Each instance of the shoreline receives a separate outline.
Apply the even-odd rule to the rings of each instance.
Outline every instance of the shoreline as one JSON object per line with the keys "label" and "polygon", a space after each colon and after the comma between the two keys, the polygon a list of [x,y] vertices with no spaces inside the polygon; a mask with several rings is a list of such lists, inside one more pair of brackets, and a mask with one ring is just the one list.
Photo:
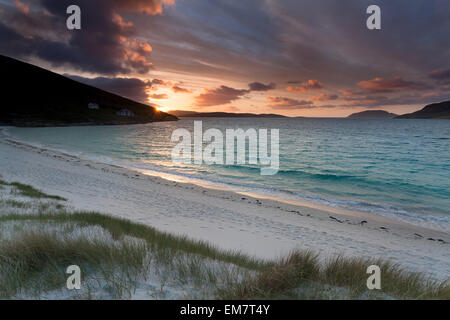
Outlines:
{"label": "shoreline", "polygon": [[113,165],[109,165],[14,141],[2,135],[0,139],[0,173],[6,180],[28,183],[40,189],[69,199],[70,205],[78,210],[97,211],[150,225],[160,230],[185,235],[193,239],[204,240],[227,250],[238,250],[261,259],[279,257],[295,248],[310,249],[320,253],[323,260],[334,255],[377,257],[390,259],[413,271],[421,271],[436,279],[445,280],[450,277],[448,266],[450,262],[450,234],[384,218],[382,220],[369,216],[349,215],[258,197],[204,187],[189,183],[172,181]]}
{"label": "shoreline", "polygon": [[100,165],[104,165],[119,168],[133,172],[137,172],[147,176],[168,181],[195,186],[201,189],[214,190],[222,192],[247,196],[253,199],[263,199],[275,202],[274,208],[277,203],[287,204],[297,207],[305,207],[321,211],[326,213],[375,221],[382,223],[395,224],[406,226],[411,228],[424,229],[440,232],[447,233],[445,230],[440,230],[418,225],[384,216],[350,209],[336,208],[311,202],[266,195],[250,191],[234,189],[230,187],[220,186],[211,182],[198,179],[194,179],[173,173],[162,171],[135,168],[123,166],[119,164],[102,162],[91,158],[80,158],[79,155],[71,153],[61,149],[56,149],[39,144],[28,142],[6,134],[3,130],[8,128],[0,128],[0,133],[4,136],[0,137],[11,143],[27,147],[58,153],[65,156],[78,158],[79,160],[92,162]]}
{"label": "shoreline", "polygon": [[[405,224],[413,228],[422,228],[434,230],[450,234],[450,223],[448,215],[441,213],[428,214],[409,212],[395,205],[361,202],[360,207],[334,205],[333,203],[341,200],[318,195],[311,198],[306,194],[298,194],[292,191],[274,188],[265,188],[257,184],[249,183],[250,184],[205,178],[198,175],[172,171],[166,168],[140,163],[135,164],[100,156],[85,154],[81,151],[65,149],[64,147],[52,147],[38,142],[28,141],[10,134],[8,129],[14,127],[0,126],[0,135],[17,143],[33,147],[40,148],[69,156],[81,157],[81,159],[107,165],[117,166],[125,169],[166,180],[191,184],[208,189],[212,189],[244,195],[259,199],[265,199],[290,204],[296,206],[313,208],[333,214],[348,216],[394,224]],[[353,199],[347,200],[343,198],[343,201],[356,202],[360,201]],[[372,211],[371,207],[378,207],[379,210]]]}

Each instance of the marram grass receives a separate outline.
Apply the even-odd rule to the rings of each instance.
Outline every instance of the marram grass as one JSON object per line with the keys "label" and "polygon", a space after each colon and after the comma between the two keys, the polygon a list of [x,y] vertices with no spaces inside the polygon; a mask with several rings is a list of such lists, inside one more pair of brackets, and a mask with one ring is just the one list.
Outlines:
{"label": "marram grass", "polygon": [[[89,286],[83,293],[70,297],[84,299],[97,298],[99,289],[106,291],[109,298],[130,298],[138,287],[150,277],[155,277],[161,289],[151,291],[154,299],[167,299],[165,287],[196,288],[187,292],[185,298],[210,299],[450,299],[450,288],[448,282],[438,283],[421,274],[406,271],[399,266],[388,261],[357,258],[336,257],[320,263],[317,254],[310,251],[295,250],[285,257],[274,261],[260,260],[235,251],[223,251],[206,242],[193,240],[186,237],[159,231],[149,226],[94,212],[69,212],[61,205],[50,207],[37,207],[38,213],[0,213],[0,298],[40,298],[55,290],[64,290],[67,277],[65,270],[68,265],[77,264],[84,270],[84,280]],[[382,277],[382,290],[368,291],[366,285],[366,267],[374,264],[380,266]],[[46,195],[39,191],[21,184],[4,182],[24,197],[49,199],[63,201],[60,197]],[[2,231],[8,223],[14,223],[16,229],[12,237],[3,238]],[[26,208],[27,204],[16,201],[0,203],[0,207]],[[97,237],[98,232],[108,235],[108,239],[102,240]],[[85,233],[76,230],[96,230],[93,234]]]}

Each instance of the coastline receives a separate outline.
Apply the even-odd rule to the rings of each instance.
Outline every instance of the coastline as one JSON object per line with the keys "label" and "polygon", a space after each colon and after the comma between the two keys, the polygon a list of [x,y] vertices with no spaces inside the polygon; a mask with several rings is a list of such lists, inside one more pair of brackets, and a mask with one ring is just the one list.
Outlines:
{"label": "coastline", "polygon": [[450,277],[448,266],[450,262],[450,234],[390,220],[384,218],[380,221],[379,217],[363,216],[332,212],[320,209],[246,195],[163,179],[113,165],[109,165],[17,142],[2,136],[0,140],[0,173],[5,180],[28,183],[47,192],[67,198],[71,206],[79,210],[97,211],[153,226],[160,230],[185,235],[191,238],[207,241],[223,249],[241,251],[250,255],[268,259],[281,256],[294,248],[309,249],[319,253],[323,259],[339,254],[347,256],[360,256],[389,259],[410,270],[423,272],[438,280],[445,280]]}
{"label": "coastline", "polygon": [[176,118],[175,119],[157,120],[144,120],[112,121],[90,122],[76,122],[72,123],[66,122],[38,122],[40,121],[32,122],[16,122],[12,124],[4,123],[0,123],[0,131],[2,126],[6,127],[11,126],[22,128],[55,127],[61,127],[84,126],[106,126],[127,125],[131,125],[144,124],[156,122],[169,121],[177,121],[180,119]]}

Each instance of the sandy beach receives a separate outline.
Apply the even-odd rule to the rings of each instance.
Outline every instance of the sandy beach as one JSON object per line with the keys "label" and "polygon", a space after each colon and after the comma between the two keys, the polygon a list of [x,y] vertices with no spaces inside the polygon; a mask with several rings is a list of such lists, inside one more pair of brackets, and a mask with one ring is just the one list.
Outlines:
{"label": "sandy beach", "polygon": [[52,194],[67,198],[71,207],[77,210],[95,211],[124,218],[176,234],[182,234],[194,239],[205,240],[223,249],[236,250],[261,258],[280,257],[295,248],[308,249],[318,252],[323,259],[339,254],[350,257],[357,256],[388,259],[399,264],[409,270],[422,272],[437,280],[447,280],[450,276],[450,234],[364,214],[339,212],[286,203],[268,199],[257,198],[227,191],[205,188],[197,185],[172,181],[123,168],[78,158],[70,155],[25,144],[1,135],[0,140],[0,174],[3,180],[25,183]]}

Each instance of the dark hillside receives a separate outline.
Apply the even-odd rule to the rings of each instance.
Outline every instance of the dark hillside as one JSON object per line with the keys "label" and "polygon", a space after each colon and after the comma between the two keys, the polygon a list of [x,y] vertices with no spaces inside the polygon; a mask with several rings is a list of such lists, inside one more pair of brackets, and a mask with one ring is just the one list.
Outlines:
{"label": "dark hillside", "polygon": [[[2,124],[21,126],[50,126],[83,125],[137,124],[158,121],[177,120],[175,116],[160,111],[150,106],[136,102],[108,92],[75,81],[44,69],[0,55],[0,67],[4,81],[1,89],[2,101],[1,105],[0,122]],[[122,109],[122,115],[118,112]]]}

